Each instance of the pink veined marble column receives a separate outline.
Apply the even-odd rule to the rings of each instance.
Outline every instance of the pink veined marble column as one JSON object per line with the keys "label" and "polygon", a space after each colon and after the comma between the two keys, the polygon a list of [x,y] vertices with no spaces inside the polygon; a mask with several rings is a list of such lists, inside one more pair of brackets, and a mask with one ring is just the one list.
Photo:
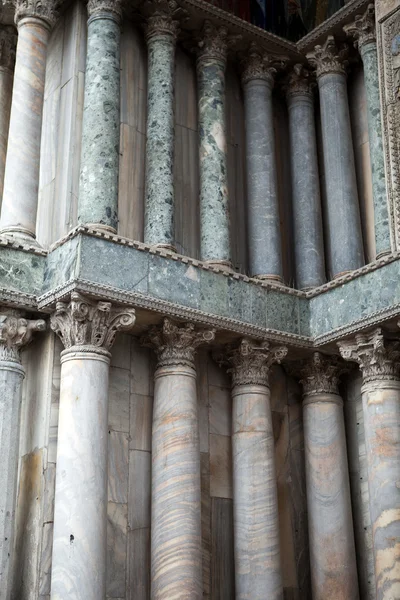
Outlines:
{"label": "pink veined marble column", "polygon": [[358,600],[359,596],[348,465],[343,408],[343,401],[338,392],[339,374],[345,370],[343,362],[334,357],[325,357],[316,351],[312,358],[303,362],[294,372],[300,374],[304,392],[303,413],[306,477],[312,590],[313,600]]}
{"label": "pink veined marble column", "polygon": [[372,529],[375,567],[376,600],[392,600],[400,598],[400,341],[385,342],[382,330],[378,328],[369,334],[358,334],[353,340],[339,343],[340,352],[344,358],[358,363],[363,375],[362,393],[368,474],[369,499]]}
{"label": "pink veined marble column", "polygon": [[51,0],[16,0],[16,12],[15,19],[18,29],[18,38],[7,152],[5,170],[3,196],[0,219],[0,233],[23,239],[34,240],[36,235],[36,220],[38,197],[41,135],[47,48],[51,28],[56,19],[55,1]]}
{"label": "pink veined marble column", "polygon": [[69,303],[59,302],[51,319],[51,327],[60,337],[65,347],[61,355],[60,405],[58,429],[51,592],[51,600],[103,600],[106,594],[107,481],[108,445],[108,387],[110,352],[117,331],[129,330],[135,322],[135,313],[133,309],[115,308],[108,302],[94,302],[74,292]]}
{"label": "pink veined marble column", "polygon": [[3,194],[4,175],[7,147],[12,95],[17,35],[15,28],[11,26],[0,25],[0,207]]}
{"label": "pink veined marble column", "polygon": [[158,362],[155,378],[152,443],[152,504],[151,527],[151,600],[201,600],[202,594],[200,453],[197,406],[196,377],[194,362],[195,349],[200,345],[212,341],[215,335],[213,330],[198,330],[190,323],[180,326],[165,318],[163,326],[152,328],[142,340],[143,344],[154,348],[158,356]]}
{"label": "pink veined marble column", "polygon": [[222,357],[215,356],[217,362],[228,363],[232,379],[233,414],[232,419],[233,481],[235,576],[236,600],[283,600],[279,530],[278,500],[275,465],[275,451],[268,379],[270,366],[275,362],[279,362],[287,353],[287,347],[270,348],[268,342],[258,344],[244,338],[238,347],[230,347]]}

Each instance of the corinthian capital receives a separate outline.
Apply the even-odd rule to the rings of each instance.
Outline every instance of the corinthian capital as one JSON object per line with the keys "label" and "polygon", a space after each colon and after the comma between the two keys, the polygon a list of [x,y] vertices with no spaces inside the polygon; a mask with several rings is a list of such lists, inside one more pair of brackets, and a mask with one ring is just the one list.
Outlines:
{"label": "corinthian capital", "polygon": [[122,8],[122,0],[88,0],[87,10],[88,12],[89,18],[97,16],[104,13],[108,14],[112,16],[120,23],[122,20],[123,13]]}
{"label": "corinthian capital", "polygon": [[345,74],[347,61],[346,60],[348,53],[348,46],[344,44],[338,47],[333,36],[328,36],[324,44],[322,45],[316,45],[313,51],[307,54],[307,59],[311,66],[316,69],[316,74],[318,78],[327,74],[336,73]]}
{"label": "corinthian capital", "polygon": [[290,98],[296,96],[312,96],[313,88],[315,85],[315,81],[311,75],[310,71],[300,64],[296,64],[288,76],[285,83],[285,89],[287,97]]}
{"label": "corinthian capital", "polygon": [[338,395],[338,386],[340,375],[349,370],[348,366],[336,356],[326,356],[318,352],[314,352],[311,358],[299,362],[295,365],[288,368],[289,373],[299,378],[302,385],[305,396],[323,393]]}
{"label": "corinthian capital", "polygon": [[100,351],[109,351],[114,343],[117,332],[131,329],[135,322],[135,309],[113,307],[110,302],[92,301],[77,293],[73,292],[69,303],[59,301],[56,306],[56,311],[52,314],[50,324],[51,328],[60,338],[66,349],[75,348],[83,351],[87,349],[92,351],[96,348]]}
{"label": "corinthian capital", "polygon": [[175,0],[147,0],[144,5],[143,11],[147,21],[146,24],[146,37],[148,41],[155,37],[162,36],[170,36],[174,41],[179,33],[179,19],[184,13]]}
{"label": "corinthian capital", "polygon": [[47,328],[44,320],[27,320],[19,311],[11,309],[3,308],[0,314],[0,360],[16,362],[20,363],[20,357],[19,353],[20,349],[31,341],[34,332],[39,331],[43,331]]}
{"label": "corinthian capital", "polygon": [[288,58],[284,56],[272,55],[259,48],[255,42],[252,42],[246,55],[241,62],[242,70],[242,83],[244,84],[252,80],[261,79],[268,81],[272,86],[274,81],[274,76],[277,71],[284,68],[288,62]]}
{"label": "corinthian capital", "polygon": [[338,342],[338,346],[341,354],[344,359],[358,363],[362,372],[364,382],[380,380],[398,380],[400,368],[400,343],[396,341],[389,342],[385,342],[384,336],[381,329],[377,328],[372,333],[355,335],[354,340]]}
{"label": "corinthian capital", "polygon": [[227,59],[228,43],[228,30],[223,26],[218,27],[209,21],[207,19],[204,24],[200,40],[198,43],[198,62],[209,60],[219,61],[225,64]]}
{"label": "corinthian capital", "polygon": [[151,328],[146,335],[142,336],[141,343],[145,346],[150,347],[154,349],[158,356],[158,367],[184,364],[192,367],[196,350],[201,345],[206,344],[214,340],[215,336],[215,329],[203,330],[196,329],[194,324],[190,323],[186,323],[182,325],[176,324],[169,319],[165,318],[161,327],[156,326]]}
{"label": "corinthian capital", "polygon": [[48,24],[51,28],[56,23],[59,13],[59,9],[62,3],[62,0],[14,0],[16,9],[15,14],[15,23],[18,25],[22,18],[30,17],[34,17],[42,20]]}
{"label": "corinthian capital", "polygon": [[366,11],[363,15],[356,15],[354,22],[347,25],[343,28],[346,34],[350,37],[354,38],[354,45],[361,48],[367,44],[376,41],[375,18],[375,13],[374,4],[369,4]]}
{"label": "corinthian capital", "polygon": [[0,66],[7,69],[14,70],[16,52],[17,34],[16,29],[12,26],[8,26],[0,25]]}
{"label": "corinthian capital", "polygon": [[287,347],[282,346],[278,347],[270,347],[270,344],[266,341],[259,343],[243,338],[238,346],[228,346],[224,353],[214,355],[215,360],[220,364],[226,364],[230,368],[226,371],[232,375],[232,387],[240,385],[259,385],[268,386],[269,371],[272,364],[281,362],[286,355],[288,351]]}

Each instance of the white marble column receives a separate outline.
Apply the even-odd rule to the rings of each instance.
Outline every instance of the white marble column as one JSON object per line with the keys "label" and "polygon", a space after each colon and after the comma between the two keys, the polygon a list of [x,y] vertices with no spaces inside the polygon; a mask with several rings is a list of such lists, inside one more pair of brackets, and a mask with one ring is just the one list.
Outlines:
{"label": "white marble column", "polygon": [[14,72],[17,37],[16,29],[12,26],[0,25],[0,207],[3,195],[4,176],[7,147],[12,95]]}
{"label": "white marble column", "polygon": [[32,0],[16,0],[16,10],[15,19],[18,29],[18,37],[6,162],[5,169],[3,196],[0,219],[0,233],[31,241],[35,240],[39,177],[41,136],[47,48],[51,27],[55,23],[57,15],[55,4],[52,0],[44,0],[40,2]]}
{"label": "white marble column", "polygon": [[353,340],[338,343],[341,354],[344,358],[358,363],[363,375],[362,393],[368,476],[369,497],[375,566],[376,592],[376,600],[391,600],[400,598],[400,341],[385,341],[382,330],[378,328],[370,333],[356,335]]}
{"label": "white marble column", "polygon": [[108,302],[94,302],[74,292],[69,303],[59,302],[51,319],[51,328],[60,336],[65,348],[61,355],[60,403],[58,428],[57,455],[51,595],[52,600],[104,600],[106,593],[107,478],[108,444],[108,387],[110,352],[117,331],[129,330],[135,322],[135,310],[114,307]]}
{"label": "white marble column", "polygon": [[197,330],[192,324],[178,325],[165,318],[162,327],[153,327],[142,340],[143,344],[154,348],[159,358],[155,375],[152,444],[152,503],[151,526],[151,600],[170,600],[175,597],[184,600],[200,600],[202,596],[201,510],[199,427],[197,409],[196,374],[194,363],[195,350],[200,345],[212,341],[215,335],[213,330]]}
{"label": "white marble column", "polygon": [[19,311],[3,307],[0,311],[0,454],[1,458],[0,481],[0,600],[11,600],[12,594],[13,563],[14,559],[14,538],[18,464],[20,427],[20,416],[22,385],[24,373],[20,358],[20,349],[31,341],[33,332],[45,330],[45,322],[41,320],[27,320]]}
{"label": "white marble column", "polygon": [[343,401],[339,394],[338,387],[339,375],[345,370],[343,362],[336,357],[325,357],[316,351],[311,358],[297,366],[304,392],[303,401],[303,415],[306,479],[312,591],[313,600],[358,600],[359,596],[357,568],[351,502],[349,476],[343,408]]}
{"label": "white marble column", "polygon": [[233,492],[234,516],[234,540],[236,600],[283,600],[279,528],[278,500],[275,463],[275,450],[268,378],[271,364],[282,360],[287,354],[287,347],[276,347],[270,348],[268,342],[258,344],[244,338],[238,347],[229,347],[223,357],[215,356],[217,362],[226,362],[229,366],[228,372],[232,373],[232,397],[233,401],[232,418]]}

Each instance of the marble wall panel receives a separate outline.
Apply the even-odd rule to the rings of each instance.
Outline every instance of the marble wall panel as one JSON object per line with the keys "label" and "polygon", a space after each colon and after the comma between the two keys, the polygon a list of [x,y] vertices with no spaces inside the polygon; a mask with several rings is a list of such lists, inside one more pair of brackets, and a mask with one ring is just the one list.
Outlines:
{"label": "marble wall panel", "polygon": [[232,600],[235,596],[234,566],[233,543],[233,507],[232,500],[224,498],[215,498],[213,497],[211,501],[211,550],[212,554],[211,569],[211,598],[214,600]]}
{"label": "marble wall panel", "polygon": [[127,589],[126,600],[150,600],[150,532],[149,528],[144,528],[131,531],[128,531],[128,566]]}
{"label": "marble wall panel", "polygon": [[128,534],[127,519],[127,503],[117,503],[109,502],[107,513],[108,517],[107,528],[107,581],[106,586],[107,598],[125,598],[126,590],[126,574],[127,566],[126,562],[127,554],[127,538]]}
{"label": "marble wall panel", "polygon": [[141,529],[150,527],[151,484],[151,453],[146,451],[129,450],[129,494],[128,517],[129,530]]}

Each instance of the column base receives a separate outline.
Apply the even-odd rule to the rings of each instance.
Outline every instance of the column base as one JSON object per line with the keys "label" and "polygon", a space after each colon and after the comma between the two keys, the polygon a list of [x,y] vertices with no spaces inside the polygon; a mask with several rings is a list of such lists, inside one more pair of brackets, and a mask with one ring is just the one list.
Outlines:
{"label": "column base", "polygon": [[392,250],[391,249],[387,249],[387,250],[382,251],[376,255],[375,261],[376,260],[378,260],[384,257],[389,256],[392,254]]}
{"label": "column base", "polygon": [[93,229],[100,232],[109,233],[107,234],[117,235],[117,229],[113,227],[104,224],[98,223],[81,223],[79,224],[92,229]]}
{"label": "column base", "polygon": [[231,272],[234,272],[234,270],[231,262],[229,261],[224,260],[210,259],[211,260],[207,260],[203,261],[206,265],[224,270]]}
{"label": "column base", "polygon": [[0,230],[0,236],[8,238],[14,241],[32,245],[33,246],[41,249],[42,247],[37,241],[35,236],[32,232],[27,229],[20,227],[7,227]]}
{"label": "column base", "polygon": [[150,248],[159,249],[167,250],[174,253],[177,253],[176,247],[174,245],[170,244],[159,243],[157,244],[152,244]]}
{"label": "column base", "polygon": [[263,281],[274,283],[282,286],[286,285],[284,284],[282,276],[278,275],[270,274],[260,274],[252,276],[252,278],[257,279]]}

